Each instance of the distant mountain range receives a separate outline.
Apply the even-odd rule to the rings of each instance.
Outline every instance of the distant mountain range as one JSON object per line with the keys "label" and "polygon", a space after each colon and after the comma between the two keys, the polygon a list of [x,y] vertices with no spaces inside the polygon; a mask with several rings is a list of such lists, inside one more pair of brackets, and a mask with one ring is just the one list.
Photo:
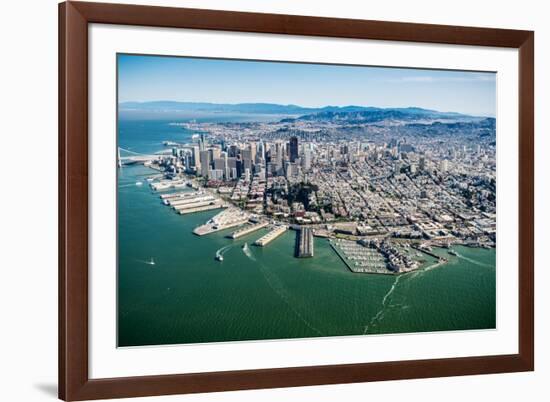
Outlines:
{"label": "distant mountain range", "polygon": [[328,106],[321,108],[313,108],[303,107],[296,105],[284,105],[268,103],[250,103],[228,104],[190,102],[164,101],[152,101],[150,102],[123,102],[119,104],[119,109],[122,111],[172,112],[176,111],[185,112],[222,113],[270,114],[291,115],[301,115],[324,112],[346,112],[376,110],[377,108],[354,106],[347,106],[343,107],[333,106]]}
{"label": "distant mountain range", "polygon": [[284,105],[268,103],[252,103],[226,104],[191,102],[163,101],[154,101],[150,102],[123,102],[119,104],[119,110],[122,114],[175,117],[179,114],[189,116],[195,114],[207,115],[212,114],[229,115],[233,114],[254,115],[276,115],[281,116],[283,122],[306,121],[328,121],[338,123],[354,124],[386,122],[399,122],[407,124],[421,123],[429,123],[437,121],[448,122],[480,122],[486,119],[495,119],[468,115],[452,112],[444,112],[416,107],[398,108],[386,108],[355,106],[327,106],[320,108],[311,108],[294,105]]}
{"label": "distant mountain range", "polygon": [[316,119],[336,119],[350,116],[349,113],[356,113],[356,117],[367,116],[378,116],[386,118],[393,116],[400,118],[412,117],[447,118],[474,117],[458,113],[450,112],[443,112],[415,107],[399,108],[382,108],[367,106],[327,106],[319,108],[304,107],[296,105],[281,105],[273,103],[239,103],[235,104],[223,103],[189,102],[163,101],[156,101],[152,102],[120,102],[119,107],[120,111],[175,112],[232,113],[263,114],[275,114],[301,116],[316,114]]}

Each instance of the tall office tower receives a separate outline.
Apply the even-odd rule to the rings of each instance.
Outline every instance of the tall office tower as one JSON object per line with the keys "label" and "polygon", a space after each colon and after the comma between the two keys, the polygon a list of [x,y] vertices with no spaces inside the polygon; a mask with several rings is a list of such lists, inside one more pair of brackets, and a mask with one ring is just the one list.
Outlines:
{"label": "tall office tower", "polygon": [[212,148],[212,160],[217,159],[221,157],[221,149],[219,148]]}
{"label": "tall office tower", "polygon": [[304,153],[302,161],[302,165],[305,172],[308,172],[311,168],[312,151],[311,151],[310,147],[307,147],[304,149]]}
{"label": "tall office tower", "polygon": [[448,161],[445,159],[444,159],[440,161],[439,169],[441,173],[446,173],[448,169]]}
{"label": "tall office tower", "polygon": [[200,133],[199,145],[200,151],[204,151],[206,148],[206,144],[205,135],[203,132],[201,135]]}
{"label": "tall office tower", "polygon": [[215,159],[214,160],[214,169],[219,170],[224,170],[226,162],[224,158],[217,158]]}
{"label": "tall office tower", "polygon": [[400,172],[401,167],[401,163],[398,159],[396,162],[395,160],[394,167],[394,172],[397,174],[401,173]]}
{"label": "tall office tower", "polygon": [[284,146],[279,140],[275,145],[275,163],[277,170],[282,169],[283,165]]}
{"label": "tall office tower", "polygon": [[184,156],[184,162],[186,170],[186,171],[190,171],[191,169],[192,161],[192,157],[190,153],[186,153]]}
{"label": "tall office tower", "polygon": [[287,179],[291,177],[293,172],[292,165],[293,164],[289,161],[286,161],[285,166],[285,175]]}
{"label": "tall office tower", "polygon": [[[224,151],[223,154],[220,158],[214,159],[214,169],[217,170],[221,171],[223,173],[222,178],[225,177],[225,179],[229,179],[229,172],[227,169],[227,155]],[[222,156],[225,155],[225,157]]]}
{"label": "tall office tower", "polygon": [[245,149],[241,150],[241,159],[243,164],[243,168],[242,172],[243,172],[247,169],[252,170],[252,164],[253,166],[252,159],[251,150],[249,149]]}
{"label": "tall office tower", "polygon": [[222,152],[221,155],[221,159],[223,159],[223,166],[224,178],[225,180],[229,180],[230,178],[230,172],[228,166],[228,159],[227,152]]}
{"label": "tall office tower", "polygon": [[238,154],[238,148],[237,146],[233,144],[228,149],[228,156],[231,157],[236,157]]}
{"label": "tall office tower", "polygon": [[258,172],[259,180],[263,181],[266,180],[266,171],[265,166],[261,166]]}
{"label": "tall office tower", "polygon": [[207,150],[202,150],[204,151],[200,151],[200,155],[201,173],[202,176],[208,178],[210,166],[210,152]]}
{"label": "tall office tower", "polygon": [[252,154],[250,149],[245,149],[241,150],[241,157],[243,161],[247,161],[247,160],[251,161],[252,159]]}
{"label": "tall office tower", "polygon": [[243,163],[241,159],[239,158],[237,158],[236,161],[236,178],[240,178],[242,175],[244,170],[243,167]]}
{"label": "tall office tower", "polygon": [[254,143],[253,141],[251,144],[250,142],[250,154],[252,162],[255,163],[257,150],[255,141]]}
{"label": "tall office tower", "polygon": [[236,169],[236,163],[237,159],[234,157],[228,157],[227,160],[227,167],[230,173],[230,176],[228,176],[232,179],[236,179],[237,178]]}
{"label": "tall office tower", "polygon": [[257,152],[257,158],[261,158],[264,159],[266,158],[265,153],[266,153],[265,146],[262,140],[261,142],[260,140]]}
{"label": "tall office tower", "polygon": [[298,158],[299,154],[298,143],[298,138],[294,136],[290,138],[289,149],[289,156],[290,162],[295,162]]}
{"label": "tall office tower", "polygon": [[419,160],[419,168],[421,171],[425,171],[426,169],[426,160],[424,156],[421,156]]}
{"label": "tall office tower", "polygon": [[201,166],[200,159],[200,149],[198,146],[194,146],[193,149],[193,165],[196,169],[198,172]]}
{"label": "tall office tower", "polygon": [[223,180],[223,174],[224,176],[223,170],[215,169],[210,169],[209,172],[209,178],[213,180]]}

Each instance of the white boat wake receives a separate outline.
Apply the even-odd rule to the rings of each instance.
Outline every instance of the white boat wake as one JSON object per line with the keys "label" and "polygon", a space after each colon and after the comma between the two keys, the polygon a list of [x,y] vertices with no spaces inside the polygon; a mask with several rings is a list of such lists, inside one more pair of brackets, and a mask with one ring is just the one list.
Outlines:
{"label": "white boat wake", "polygon": [[247,244],[246,242],[245,244],[242,248],[244,254],[250,259],[255,262],[257,261],[255,257],[253,255],[250,249]]}
{"label": "white boat wake", "polygon": [[382,306],[380,310],[372,317],[369,323],[365,326],[363,334],[366,334],[370,326],[375,325],[375,324],[382,319],[383,319],[389,297],[393,294],[394,291],[401,279],[405,275],[397,275],[392,285],[388,291],[384,296],[382,300]]}
{"label": "white boat wake", "polygon": [[219,261],[223,260],[223,255],[233,246],[231,245],[227,245],[217,250],[215,254],[216,259],[220,260]]}
{"label": "white boat wake", "polygon": [[260,270],[269,286],[279,297],[291,310],[295,314],[298,319],[304,323],[307,327],[321,336],[324,334],[310,322],[300,313],[296,307],[296,303],[291,300],[291,294],[287,290],[282,281],[278,278],[276,274],[262,264],[260,266]]}
{"label": "white boat wake", "polygon": [[157,264],[156,263],[152,257],[149,261],[145,260],[138,260],[140,259],[136,260],[136,261],[144,264],[153,266]]}
{"label": "white boat wake", "polygon": [[490,264],[486,264],[472,259],[464,256],[458,253],[457,252],[457,257],[464,260],[469,262],[475,265],[491,268],[493,266]]}

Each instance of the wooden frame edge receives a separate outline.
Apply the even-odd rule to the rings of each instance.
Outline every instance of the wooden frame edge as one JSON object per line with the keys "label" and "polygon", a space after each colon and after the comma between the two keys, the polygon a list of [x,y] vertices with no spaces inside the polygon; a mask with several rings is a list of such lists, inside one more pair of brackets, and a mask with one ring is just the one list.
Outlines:
{"label": "wooden frame edge", "polygon": [[58,225],[59,235],[59,371],[59,397],[65,400],[75,400],[88,381],[88,261],[88,154],[87,131],[88,117],[87,102],[88,90],[87,43],[87,21],[71,2],[59,3],[59,133],[59,221]]}
{"label": "wooden frame edge", "polygon": [[[527,31],[449,26],[264,14],[98,3],[70,2],[59,4],[59,212],[59,369],[59,398],[67,401],[122,397],[130,397],[345,383],[527,371],[534,370],[534,97],[534,32]],[[88,248],[88,156],[87,152],[88,100],[88,23],[100,23],[303,35],[508,47],[519,49],[519,193],[520,225],[519,252],[519,354],[491,356],[288,368],[100,379],[90,380],[88,374]]]}

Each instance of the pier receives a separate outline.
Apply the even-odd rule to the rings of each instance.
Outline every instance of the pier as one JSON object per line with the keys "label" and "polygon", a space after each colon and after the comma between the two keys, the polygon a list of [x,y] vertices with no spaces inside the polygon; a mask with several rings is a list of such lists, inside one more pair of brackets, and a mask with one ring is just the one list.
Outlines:
{"label": "pier", "polygon": [[181,207],[185,208],[186,205],[198,203],[203,202],[212,202],[217,200],[212,196],[210,195],[207,195],[203,196],[199,196],[191,198],[170,200],[167,203],[175,209],[177,209]]}
{"label": "pier", "polygon": [[311,228],[306,227],[302,227],[297,233],[296,237],[295,256],[298,258],[308,258],[314,256],[314,252],[313,233]]}
{"label": "pier", "polygon": [[188,183],[184,181],[170,180],[164,180],[157,183],[151,183],[150,186],[154,191],[165,191],[165,190],[181,188],[185,187],[189,184]]}
{"label": "pier", "polygon": [[255,245],[263,247],[267,245],[281,235],[288,229],[287,226],[281,225],[276,225],[271,231],[254,242]]}
{"label": "pier", "polygon": [[162,194],[161,193],[160,197],[163,201],[167,201],[167,202],[191,198],[200,196],[204,196],[206,194],[202,191],[197,191],[191,190],[193,191],[182,191],[174,193]]}
{"label": "pier", "polygon": [[163,200],[168,200],[176,198],[185,198],[187,197],[196,195],[196,193],[194,192],[188,193],[190,192],[176,192],[178,193],[161,194],[159,197]]}
{"label": "pier", "polygon": [[427,249],[426,247],[423,247],[415,245],[411,245],[411,247],[432,257],[435,258],[440,261],[444,262],[449,261],[444,257],[440,256],[432,252],[431,249]]}
{"label": "pier", "polygon": [[212,205],[221,204],[221,202],[214,200],[209,200],[207,201],[202,201],[187,203],[183,205],[178,205],[173,207],[173,209],[177,212],[188,210],[200,207],[210,206]]}
{"label": "pier", "polygon": [[178,210],[178,213],[181,215],[212,210],[217,209],[226,208],[227,206],[226,204],[216,203],[215,204],[203,206],[201,207],[197,207],[186,209]]}
{"label": "pier", "polygon": [[268,226],[269,222],[259,222],[259,223],[248,225],[240,229],[235,231],[226,237],[228,237],[232,239],[236,239],[243,236]]}
{"label": "pier", "polygon": [[208,221],[207,223],[198,227],[193,230],[194,234],[201,236],[242,225],[248,222],[249,218],[248,214],[236,208],[232,207],[226,210],[221,212]]}

